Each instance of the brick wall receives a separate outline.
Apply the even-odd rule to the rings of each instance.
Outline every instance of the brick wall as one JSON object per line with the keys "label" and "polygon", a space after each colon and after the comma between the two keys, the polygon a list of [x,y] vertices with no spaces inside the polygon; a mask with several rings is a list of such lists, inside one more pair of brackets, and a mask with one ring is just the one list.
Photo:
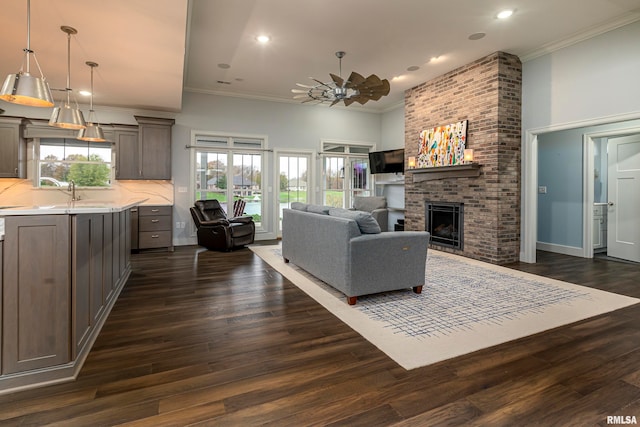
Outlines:
{"label": "brick wall", "polygon": [[474,161],[481,165],[479,177],[457,177],[413,183],[412,173],[405,174],[405,230],[425,230],[425,200],[464,203],[465,216],[464,225],[464,250],[442,249],[451,252],[497,264],[503,264],[519,260],[520,244],[520,187],[521,105],[521,63],[518,57],[502,52],[496,52],[409,90],[405,91],[405,157],[417,156],[420,130],[468,119],[467,138],[467,148],[474,148]]}

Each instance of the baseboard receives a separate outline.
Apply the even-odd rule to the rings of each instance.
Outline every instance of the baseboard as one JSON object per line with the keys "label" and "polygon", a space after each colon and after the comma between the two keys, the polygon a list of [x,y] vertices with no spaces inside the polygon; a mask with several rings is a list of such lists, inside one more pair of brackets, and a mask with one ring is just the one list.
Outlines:
{"label": "baseboard", "polygon": [[583,248],[579,247],[575,247],[555,244],[542,242],[536,242],[536,249],[539,250],[556,253],[572,256],[580,257],[584,257]]}

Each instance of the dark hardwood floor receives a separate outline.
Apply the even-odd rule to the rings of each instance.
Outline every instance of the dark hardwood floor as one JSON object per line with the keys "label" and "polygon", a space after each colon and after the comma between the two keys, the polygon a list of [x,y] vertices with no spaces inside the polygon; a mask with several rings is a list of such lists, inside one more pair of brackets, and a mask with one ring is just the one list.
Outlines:
{"label": "dark hardwood floor", "polygon": [[[174,253],[161,252],[133,254],[133,272],[76,381],[0,396],[0,425],[129,426],[244,426],[263,425],[286,426],[434,426],[606,426],[608,416],[634,416],[640,421],[640,304],[621,310],[426,367],[406,371],[271,268],[248,249],[227,253],[213,252],[194,247],[177,247]],[[640,298],[640,266],[608,261],[582,259],[540,252],[538,265],[515,264],[510,267]]]}

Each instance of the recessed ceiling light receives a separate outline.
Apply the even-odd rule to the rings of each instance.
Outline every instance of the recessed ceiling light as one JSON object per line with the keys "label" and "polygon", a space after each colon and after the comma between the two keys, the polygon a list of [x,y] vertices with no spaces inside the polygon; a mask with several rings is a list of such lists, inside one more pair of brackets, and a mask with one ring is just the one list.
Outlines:
{"label": "recessed ceiling light", "polygon": [[415,65],[413,66],[409,66],[406,70],[411,72],[419,70],[420,68],[420,67]]}
{"label": "recessed ceiling light", "polygon": [[78,93],[83,96],[91,96],[91,92],[86,90],[80,90]]}
{"label": "recessed ceiling light", "polygon": [[267,43],[270,41],[270,37],[266,35],[260,35],[256,37],[256,39],[257,41],[263,44]]}
{"label": "recessed ceiling light", "polygon": [[229,69],[230,67],[230,65],[225,63],[219,63],[217,66],[222,69]]}
{"label": "recessed ceiling light", "polygon": [[478,33],[474,33],[469,36],[468,37],[469,40],[478,40],[484,38],[486,35],[486,33],[480,32],[476,32]]}
{"label": "recessed ceiling light", "polygon": [[402,80],[406,77],[403,75],[398,75],[400,76],[395,76],[391,79],[394,81],[397,81]]}
{"label": "recessed ceiling light", "polygon": [[512,10],[503,10],[497,14],[497,18],[500,19],[506,19],[513,15],[514,11]]}

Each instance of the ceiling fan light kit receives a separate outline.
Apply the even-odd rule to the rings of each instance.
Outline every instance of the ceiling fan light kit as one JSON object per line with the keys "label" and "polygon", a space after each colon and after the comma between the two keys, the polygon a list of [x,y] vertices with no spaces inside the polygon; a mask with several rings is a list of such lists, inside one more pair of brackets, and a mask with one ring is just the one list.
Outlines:
{"label": "ceiling fan light kit", "polygon": [[293,99],[301,99],[305,98],[302,103],[314,101],[321,103],[328,103],[332,106],[342,101],[346,107],[355,102],[363,105],[370,100],[378,101],[382,96],[388,95],[390,91],[390,85],[387,79],[382,80],[377,76],[373,74],[366,78],[356,72],[352,72],[347,80],[344,80],[341,75],[341,64],[342,58],[347,54],[343,51],[339,51],[335,53],[339,60],[340,73],[337,75],[330,73],[331,82],[322,82],[320,79],[310,78],[318,84],[312,85],[306,85],[299,83],[296,85],[304,89],[291,89],[296,94]]}

